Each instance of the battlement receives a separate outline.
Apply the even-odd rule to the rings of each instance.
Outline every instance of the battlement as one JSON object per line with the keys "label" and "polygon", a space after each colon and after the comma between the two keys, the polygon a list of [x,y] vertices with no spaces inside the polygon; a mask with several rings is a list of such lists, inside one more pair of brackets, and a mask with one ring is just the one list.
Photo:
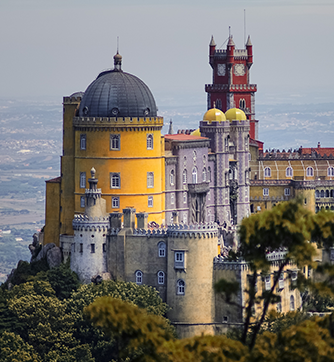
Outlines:
{"label": "battlement", "polygon": [[285,259],[288,252],[286,251],[288,250],[283,250],[279,251],[275,251],[271,252],[266,255],[267,260],[272,261],[278,261],[283,260]]}
{"label": "battlement", "polygon": [[67,97],[63,97],[63,102],[64,104],[75,103],[80,103],[82,99],[82,97],[80,96],[69,96]]}
{"label": "battlement", "polygon": [[301,149],[295,150],[290,149],[287,151],[283,150],[281,151],[278,149],[271,150],[264,152],[262,156],[260,154],[259,160],[282,159],[280,160],[289,159],[287,160],[296,159],[306,160],[313,159],[334,159],[334,150],[330,150],[329,149],[327,153],[317,151],[317,149],[311,149],[311,151],[307,153],[302,149],[304,148],[299,148]]}
{"label": "battlement", "polygon": [[87,189],[86,188],[85,193],[86,196],[94,198],[94,199],[101,198],[101,196],[102,190],[100,189]]}
{"label": "battlement", "polygon": [[106,126],[104,127],[117,126],[128,126],[132,127],[145,126],[154,126],[163,127],[163,117],[73,117],[73,126],[97,126],[101,127]]}
{"label": "battlement", "polygon": [[208,92],[218,91],[227,92],[235,91],[242,92],[250,92],[248,91],[256,92],[257,90],[257,85],[255,84],[231,84],[233,85],[225,84],[206,84],[205,87],[205,91]]}
{"label": "battlement", "polygon": [[109,228],[109,216],[103,217],[89,217],[86,215],[78,214],[74,216],[74,219],[72,223],[74,231],[75,230],[92,230],[107,231]]}
{"label": "battlement", "polygon": [[239,270],[240,271],[247,270],[249,269],[248,262],[247,264],[244,260],[236,261],[229,261],[225,258],[221,256],[216,256],[213,261],[214,269],[229,270],[235,270],[235,271]]}

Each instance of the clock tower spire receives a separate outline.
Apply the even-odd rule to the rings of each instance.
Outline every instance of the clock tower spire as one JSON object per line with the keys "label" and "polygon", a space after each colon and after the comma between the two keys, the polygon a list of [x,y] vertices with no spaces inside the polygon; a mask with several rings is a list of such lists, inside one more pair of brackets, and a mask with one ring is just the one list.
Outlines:
{"label": "clock tower spire", "polygon": [[249,35],[244,49],[236,49],[233,37],[230,33],[227,44],[226,49],[217,49],[212,36],[209,48],[209,63],[213,70],[212,84],[208,84],[204,87],[208,97],[208,109],[213,108],[214,102],[217,108],[225,112],[229,109],[234,107],[242,109],[250,122],[250,137],[253,139],[258,139],[258,133],[257,126],[258,122],[255,118],[255,93],[257,90],[257,84],[250,84],[250,69],[253,63],[253,57],[252,44]]}

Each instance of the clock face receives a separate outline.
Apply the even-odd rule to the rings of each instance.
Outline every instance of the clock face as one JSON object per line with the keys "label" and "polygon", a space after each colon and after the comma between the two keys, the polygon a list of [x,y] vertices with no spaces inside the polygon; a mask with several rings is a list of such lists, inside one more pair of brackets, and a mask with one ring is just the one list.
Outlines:
{"label": "clock face", "polygon": [[237,76],[243,76],[245,73],[245,66],[242,64],[236,64],[234,67],[234,74]]}
{"label": "clock face", "polygon": [[218,64],[217,71],[218,76],[225,76],[226,74],[226,64]]}

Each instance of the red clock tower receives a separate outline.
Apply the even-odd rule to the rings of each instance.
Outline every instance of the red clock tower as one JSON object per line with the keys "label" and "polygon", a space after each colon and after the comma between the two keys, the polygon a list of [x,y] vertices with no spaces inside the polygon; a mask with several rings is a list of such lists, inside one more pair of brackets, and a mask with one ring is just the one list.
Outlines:
{"label": "red clock tower", "polygon": [[258,139],[257,120],[255,120],[255,93],[257,90],[257,84],[250,84],[250,69],[253,63],[252,45],[249,36],[244,49],[236,49],[231,35],[229,38],[226,49],[216,49],[216,45],[212,36],[209,48],[209,62],[213,70],[213,84],[206,84],[205,89],[208,95],[208,109],[215,107],[225,112],[229,109],[234,107],[242,109],[250,121],[250,137],[255,140]]}

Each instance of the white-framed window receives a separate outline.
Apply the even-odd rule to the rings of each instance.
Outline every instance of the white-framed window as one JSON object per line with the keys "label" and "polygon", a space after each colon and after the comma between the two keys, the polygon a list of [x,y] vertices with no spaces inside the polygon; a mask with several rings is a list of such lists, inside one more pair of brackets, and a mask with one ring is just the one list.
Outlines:
{"label": "white-framed window", "polygon": [[118,134],[111,134],[110,137],[110,150],[120,150],[120,135]]}
{"label": "white-framed window", "polygon": [[152,208],[153,206],[153,196],[148,196],[148,207]]}
{"label": "white-framed window", "polygon": [[153,148],[153,134],[147,134],[147,148],[148,150],[152,150]]}
{"label": "white-framed window", "polygon": [[110,187],[113,188],[120,188],[121,181],[120,178],[120,173],[110,173]]}
{"label": "white-framed window", "polygon": [[195,184],[197,183],[197,169],[195,166],[192,171],[192,183]]}
{"label": "white-framed window", "polygon": [[165,242],[162,241],[158,243],[158,256],[161,257],[165,257],[166,255],[166,246]]}
{"label": "white-framed window", "polygon": [[290,196],[290,188],[285,188],[284,191],[284,196]]}
{"label": "white-framed window", "polygon": [[267,276],[265,276],[265,290],[267,291],[271,289],[271,276],[269,275]]}
{"label": "white-framed window", "polygon": [[86,188],[86,172],[80,172],[80,188]]}
{"label": "white-framed window", "polygon": [[80,199],[80,207],[83,208],[85,207],[85,196],[81,196]]}
{"label": "white-framed window", "polygon": [[294,297],[292,294],[290,297],[290,311],[294,311],[295,309],[295,304]]}
{"label": "white-framed window", "polygon": [[334,175],[334,167],[328,167],[327,171],[327,175],[330,177],[333,177]]}
{"label": "white-framed window", "polygon": [[269,188],[263,188],[263,196],[269,196]]}
{"label": "white-framed window", "polygon": [[284,289],[284,273],[281,273],[279,279],[279,289]]}
{"label": "white-framed window", "polygon": [[186,204],[187,202],[187,192],[183,192],[183,203]]}
{"label": "white-framed window", "polygon": [[307,167],[306,172],[306,176],[308,177],[312,177],[314,176],[314,172],[313,167]]}
{"label": "white-framed window", "polygon": [[182,178],[183,184],[186,184],[187,182],[187,171],[185,168],[183,171]]}
{"label": "white-framed window", "polygon": [[185,263],[185,252],[183,251],[175,251],[174,254],[174,265],[175,269],[184,269]]}
{"label": "white-framed window", "polygon": [[193,160],[195,164],[197,157],[197,155],[196,150],[194,150],[193,153]]}
{"label": "white-framed window", "polygon": [[298,273],[295,271],[293,271],[291,275],[291,279],[292,281],[296,281],[298,276]]}
{"label": "white-framed window", "polygon": [[251,161],[251,153],[248,153],[248,160]]}
{"label": "white-framed window", "polygon": [[173,193],[171,193],[171,200],[170,198],[171,202],[171,205],[174,205],[175,201],[175,194]]}
{"label": "white-framed window", "polygon": [[158,274],[158,283],[159,285],[163,285],[165,281],[164,282],[165,278],[165,273],[163,271],[159,271]]}
{"label": "white-framed window", "polygon": [[147,188],[153,188],[154,186],[154,172],[147,172]]}
{"label": "white-framed window", "polygon": [[291,168],[290,166],[286,168],[286,177],[293,177],[293,171],[292,166]]}
{"label": "white-framed window", "polygon": [[86,150],[86,134],[81,134],[80,137],[80,149],[82,150]]}
{"label": "white-framed window", "polygon": [[183,214],[183,223],[186,224],[187,224],[187,214],[185,211]]}
{"label": "white-framed window", "polygon": [[139,270],[138,269],[135,273],[136,284],[141,285],[139,284],[143,284],[143,272]]}
{"label": "white-framed window", "polygon": [[271,177],[271,171],[270,167],[265,167],[264,172],[264,177]]}
{"label": "white-framed window", "polygon": [[202,173],[202,182],[206,182],[207,172],[206,168],[204,166]]}
{"label": "white-framed window", "polygon": [[119,208],[119,197],[112,197],[112,208]]}
{"label": "white-framed window", "polygon": [[184,295],[185,293],[185,284],[184,280],[180,279],[177,282],[177,292],[176,290],[177,295]]}
{"label": "white-framed window", "polygon": [[170,185],[173,186],[175,182],[175,175],[174,170],[171,170],[170,173]]}
{"label": "white-framed window", "polygon": [[211,168],[209,165],[207,175],[207,181],[210,182],[211,182]]}

